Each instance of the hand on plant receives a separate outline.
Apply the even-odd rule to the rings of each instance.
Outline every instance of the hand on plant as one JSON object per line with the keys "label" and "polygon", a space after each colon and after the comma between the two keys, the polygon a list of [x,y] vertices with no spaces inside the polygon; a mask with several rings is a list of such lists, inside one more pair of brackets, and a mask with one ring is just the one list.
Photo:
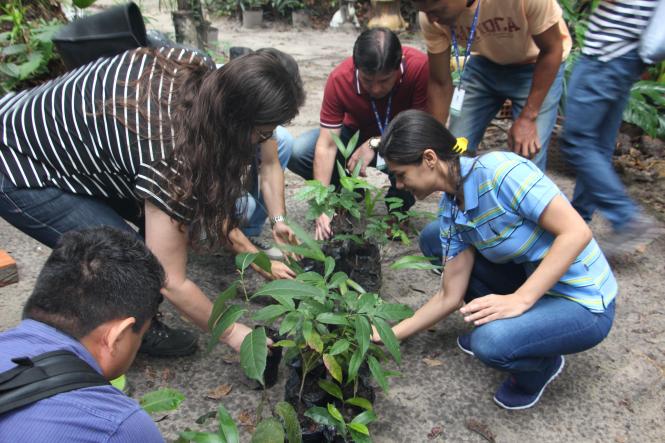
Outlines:
{"label": "hand on plant", "polygon": [[513,124],[508,133],[508,144],[511,150],[520,155],[526,158],[533,158],[539,151],[541,147],[538,136],[537,126],[535,120],[519,116]]}
{"label": "hand on plant", "polygon": [[[287,224],[283,222],[276,222],[272,229],[272,234],[275,241],[278,245],[283,244],[298,245],[299,243],[295,234],[291,228]],[[294,260],[300,260],[300,257],[292,253],[283,250],[284,255]]]}
{"label": "hand on plant", "polygon": [[365,177],[366,175],[366,168],[374,158],[375,154],[374,150],[370,147],[368,142],[365,142],[352,154],[347,163],[347,170],[352,171],[355,169],[358,162],[361,161],[362,163],[359,174],[360,176]]}
{"label": "hand on plant", "polygon": [[492,294],[475,299],[461,308],[460,311],[464,316],[465,322],[472,322],[476,326],[488,323],[494,320],[506,318],[516,317],[527,311],[534,304],[524,297],[514,292],[513,294],[503,295]]}
{"label": "hand on plant", "polygon": [[325,214],[321,214],[316,220],[315,237],[316,240],[326,240],[332,236],[331,222],[331,218]]}
{"label": "hand on plant", "polygon": [[251,332],[251,329],[245,325],[241,323],[233,323],[222,336],[221,340],[232,348],[237,352],[240,352],[240,348],[245,337],[247,335]]}
{"label": "hand on plant", "polygon": [[273,280],[284,279],[294,279],[296,275],[295,272],[284,263],[280,261],[275,260],[271,260],[271,268],[272,274],[268,278]]}

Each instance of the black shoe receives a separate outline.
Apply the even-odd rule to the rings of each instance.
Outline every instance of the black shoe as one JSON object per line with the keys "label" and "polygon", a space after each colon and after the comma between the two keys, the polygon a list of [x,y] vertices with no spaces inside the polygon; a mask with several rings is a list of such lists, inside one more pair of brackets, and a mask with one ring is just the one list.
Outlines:
{"label": "black shoe", "polygon": [[177,357],[190,355],[196,351],[197,347],[197,335],[189,331],[178,329],[173,329],[167,326],[159,320],[159,315],[153,318],[150,327],[144,336],[140,347],[139,352],[155,357]]}

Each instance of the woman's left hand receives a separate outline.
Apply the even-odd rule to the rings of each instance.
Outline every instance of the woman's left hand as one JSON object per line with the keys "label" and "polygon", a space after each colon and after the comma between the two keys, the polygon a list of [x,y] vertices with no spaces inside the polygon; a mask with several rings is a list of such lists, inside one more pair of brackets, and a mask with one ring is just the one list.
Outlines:
{"label": "woman's left hand", "polygon": [[505,295],[492,294],[475,299],[461,308],[460,311],[464,316],[465,322],[472,322],[476,327],[490,322],[499,319],[515,317],[520,315],[527,311],[533,305],[526,298],[516,293]]}

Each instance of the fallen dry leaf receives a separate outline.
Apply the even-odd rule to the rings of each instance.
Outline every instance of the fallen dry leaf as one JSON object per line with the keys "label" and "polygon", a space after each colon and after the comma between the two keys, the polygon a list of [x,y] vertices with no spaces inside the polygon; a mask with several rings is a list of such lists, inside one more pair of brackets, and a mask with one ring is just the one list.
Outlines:
{"label": "fallen dry leaf", "polygon": [[209,391],[204,397],[215,400],[218,400],[228,395],[232,391],[232,386],[228,384],[223,384]]}
{"label": "fallen dry leaf", "polygon": [[173,376],[170,369],[168,368],[164,368],[162,372],[161,379],[163,383],[164,383],[170,380]]}
{"label": "fallen dry leaf", "polygon": [[158,374],[156,370],[150,366],[146,366],[144,373],[146,378],[150,379],[151,380],[155,380],[158,376]]}
{"label": "fallen dry leaf", "polygon": [[489,428],[486,424],[478,420],[471,418],[473,419],[467,419],[465,424],[466,424],[467,429],[480,435],[484,438],[491,443],[495,443],[496,436]]}
{"label": "fallen dry leaf", "polygon": [[423,362],[429,367],[435,367],[440,366],[444,364],[444,362],[438,359],[428,358],[423,358]]}
{"label": "fallen dry leaf", "polygon": [[236,354],[229,354],[222,356],[222,361],[227,364],[235,364],[239,363],[240,359],[239,354],[235,353]]}
{"label": "fallen dry leaf", "polygon": [[442,434],[443,434],[443,427],[441,426],[436,426],[431,429],[431,431],[427,434],[427,438],[430,440],[434,439]]}
{"label": "fallen dry leaf", "polygon": [[243,426],[248,427],[252,427],[256,426],[256,422],[253,416],[249,410],[242,410],[238,416],[238,422]]}

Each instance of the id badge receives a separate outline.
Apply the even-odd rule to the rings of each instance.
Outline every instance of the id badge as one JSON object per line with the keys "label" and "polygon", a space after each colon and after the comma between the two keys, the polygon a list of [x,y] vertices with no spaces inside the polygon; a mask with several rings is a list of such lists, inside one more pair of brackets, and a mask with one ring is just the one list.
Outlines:
{"label": "id badge", "polygon": [[462,109],[465,94],[465,90],[458,86],[459,87],[455,87],[450,107],[450,114],[456,117],[460,116]]}

